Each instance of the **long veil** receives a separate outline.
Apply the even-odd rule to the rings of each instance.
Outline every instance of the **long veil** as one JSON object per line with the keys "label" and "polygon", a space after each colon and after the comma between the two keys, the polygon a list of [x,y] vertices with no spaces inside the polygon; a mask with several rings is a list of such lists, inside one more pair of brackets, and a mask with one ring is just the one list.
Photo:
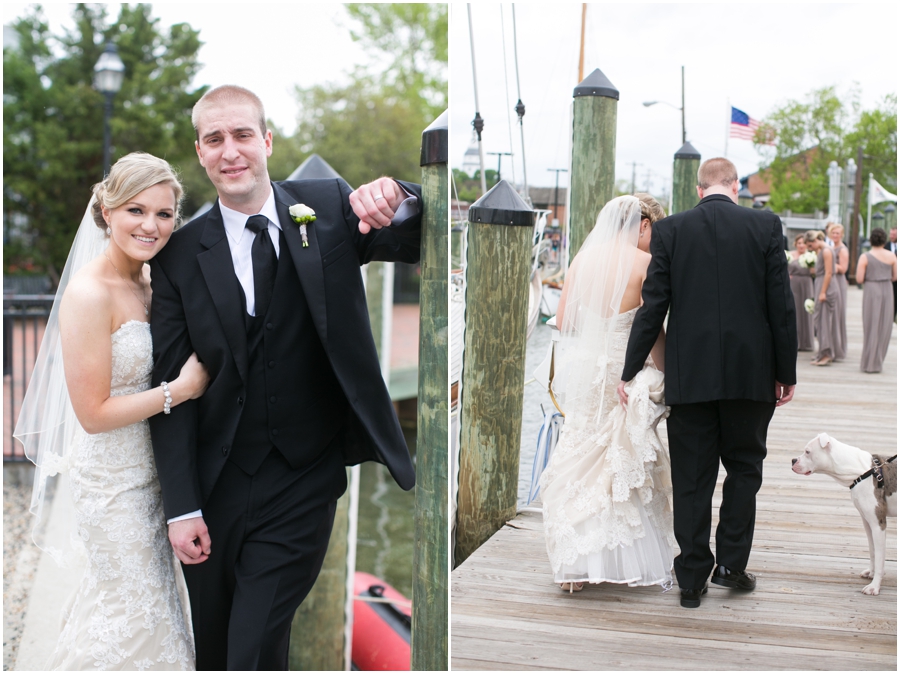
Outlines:
{"label": "long veil", "polygon": [[[606,204],[598,216],[596,223],[570,266],[566,281],[566,295],[560,328],[559,361],[553,387],[557,393],[567,417],[567,423],[586,423],[590,393],[602,387],[606,378],[616,321],[637,253],[641,218],[640,200],[628,195],[615,198]],[[603,401],[601,412],[609,409],[608,401]]]}
{"label": "long veil", "polygon": [[92,197],[77,232],[60,280],[31,378],[22,405],[13,435],[23,444],[26,455],[36,466],[30,511],[36,516],[33,533],[35,543],[53,556],[60,566],[69,566],[78,558],[71,553],[82,548],[74,534],[74,527],[67,527],[73,535],[63,548],[50,545],[47,539],[47,523],[44,511],[45,500],[56,488],[59,476],[65,473],[68,467],[68,451],[76,430],[79,426],[68,393],[63,365],[59,326],[59,309],[62,296],[75,273],[103,252],[108,244],[106,235],[95,223],[91,211],[96,198]]}

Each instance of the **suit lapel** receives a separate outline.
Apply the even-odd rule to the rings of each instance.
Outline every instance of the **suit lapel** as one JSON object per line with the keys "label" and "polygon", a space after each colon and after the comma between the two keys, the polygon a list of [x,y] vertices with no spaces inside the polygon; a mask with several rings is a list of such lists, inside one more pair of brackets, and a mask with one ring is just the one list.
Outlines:
{"label": "suit lapel", "polygon": [[246,383],[248,366],[247,336],[240,299],[241,290],[234,269],[234,265],[218,203],[217,201],[207,216],[204,230],[199,243],[208,250],[198,254],[197,259],[212,298],[241,377]]}
{"label": "suit lapel", "polygon": [[327,323],[324,276],[322,268],[321,254],[317,240],[316,229],[324,224],[321,217],[315,222],[307,227],[309,246],[304,248],[298,225],[294,223],[289,214],[289,207],[298,202],[274,182],[273,188],[281,226],[288,247],[289,253],[297,271],[315,326],[323,345],[327,343]]}

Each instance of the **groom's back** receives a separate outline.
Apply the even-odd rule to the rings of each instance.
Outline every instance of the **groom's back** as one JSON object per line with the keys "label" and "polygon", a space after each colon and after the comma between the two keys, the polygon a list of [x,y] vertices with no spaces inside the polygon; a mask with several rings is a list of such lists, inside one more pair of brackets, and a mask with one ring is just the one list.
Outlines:
{"label": "groom's back", "polygon": [[727,196],[715,194],[703,199],[698,206],[657,223],[652,236],[659,237],[669,270],[670,304],[666,354],[666,399],[669,404],[688,403],[727,399],[748,399],[774,402],[774,382],[778,373],[796,356],[796,345],[791,352],[789,322],[793,324],[794,318],[779,220],[773,213],[755,211],[735,205]]}

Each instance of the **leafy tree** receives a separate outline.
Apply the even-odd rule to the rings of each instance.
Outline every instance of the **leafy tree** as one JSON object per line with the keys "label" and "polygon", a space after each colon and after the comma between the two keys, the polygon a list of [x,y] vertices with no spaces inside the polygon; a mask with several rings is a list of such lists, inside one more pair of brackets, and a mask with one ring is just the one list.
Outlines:
{"label": "leafy tree", "polygon": [[[833,86],[811,91],[803,100],[791,100],[768,116],[754,139],[755,146],[768,159],[767,178],[772,187],[769,205],[776,211],[789,210],[807,213],[828,208],[828,178],[826,172],[831,161],[836,161],[843,167],[849,158],[856,158],[857,147],[862,146],[868,156],[863,167],[864,177],[871,171],[880,183],[886,186],[896,186],[896,95],[887,96],[876,110],[860,111],[859,94],[855,89],[841,97]],[[774,133],[776,142],[774,148],[764,143],[770,133]],[[867,181],[864,180],[863,204],[867,193]]]}
{"label": "leafy tree", "polygon": [[6,270],[29,269],[47,272],[56,281],[66,258],[71,242],[88,200],[91,186],[103,177],[103,96],[92,87],[93,69],[107,41],[115,41],[126,70],[122,89],[115,98],[111,124],[112,160],[138,149],[166,158],[182,173],[189,196],[184,210],[188,213],[208,196],[209,184],[194,155],[190,110],[203,91],[188,91],[190,82],[198,70],[197,54],[201,45],[197,32],[185,24],[173,25],[165,35],[151,16],[149,4],[121,5],[117,19],[109,22],[105,5],[78,5],[74,9],[75,28],[59,36],[51,35],[39,5],[13,25],[19,40],[18,47],[4,49],[4,266]]}
{"label": "leafy tree", "polygon": [[347,5],[348,16],[355,22],[350,34],[377,57],[372,60],[385,65],[381,71],[358,68],[351,72],[346,83],[317,85],[296,91],[299,108],[298,126],[294,139],[295,165],[311,153],[319,154],[352,185],[356,186],[383,175],[412,180],[420,177],[419,154],[422,131],[447,107],[447,5],[403,4]]}

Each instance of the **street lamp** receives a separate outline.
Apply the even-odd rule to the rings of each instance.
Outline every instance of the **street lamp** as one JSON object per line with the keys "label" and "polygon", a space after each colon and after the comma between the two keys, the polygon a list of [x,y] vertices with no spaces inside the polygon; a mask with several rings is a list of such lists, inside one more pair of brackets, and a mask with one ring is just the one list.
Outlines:
{"label": "street lamp", "polygon": [[684,75],[684,66],[682,66],[682,106],[678,107],[670,103],[663,101],[653,101],[643,102],[643,106],[649,107],[655,104],[660,103],[667,105],[681,111],[682,115],[682,144],[686,143],[685,110],[685,98]]}
{"label": "street lamp", "polygon": [[94,68],[94,87],[105,96],[104,115],[104,177],[109,173],[111,165],[110,150],[110,120],[112,112],[112,102],[115,95],[121,88],[123,82],[125,68],[124,64],[118,55],[116,47],[112,42],[108,42],[104,50]]}

